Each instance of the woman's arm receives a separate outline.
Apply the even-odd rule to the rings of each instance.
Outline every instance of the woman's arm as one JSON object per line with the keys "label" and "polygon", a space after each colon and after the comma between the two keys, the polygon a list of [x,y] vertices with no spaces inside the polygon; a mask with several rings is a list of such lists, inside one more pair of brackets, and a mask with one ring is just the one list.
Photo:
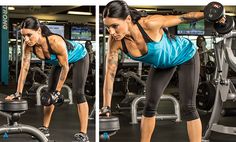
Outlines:
{"label": "woman's arm", "polygon": [[57,56],[59,64],[61,68],[61,70],[58,81],[56,86],[56,90],[54,91],[61,91],[61,89],[66,79],[67,75],[69,71],[69,66],[68,59],[67,48],[64,40],[60,37],[52,37],[52,41],[53,39],[51,46],[52,50],[54,51]]}
{"label": "woman's arm", "polygon": [[16,92],[21,94],[22,93],[25,82],[28,72],[30,65],[30,63],[32,50],[31,48],[33,47],[28,47],[24,42],[23,48],[22,52],[23,51],[22,57],[21,68],[18,80],[17,90],[18,91]]}
{"label": "woman's arm", "polygon": [[110,36],[108,42],[108,50],[106,60],[106,67],[104,83],[103,92],[103,106],[111,106],[111,102],[113,90],[113,86],[115,77],[118,64],[118,59],[119,43],[120,42],[116,41]]}
{"label": "woman's arm", "polygon": [[144,20],[144,22],[147,21],[146,23],[148,27],[148,28],[153,29],[169,27],[175,26],[182,23],[188,23],[200,20],[204,18],[204,13],[202,12],[190,12],[185,14],[179,15],[170,15],[166,16],[158,15],[154,15],[147,18],[147,20]]}
{"label": "woman's arm", "polygon": [[204,12],[188,12],[190,13],[183,14],[178,16],[178,18],[179,18],[181,22],[179,23],[185,23],[194,22],[200,20],[204,18]]}

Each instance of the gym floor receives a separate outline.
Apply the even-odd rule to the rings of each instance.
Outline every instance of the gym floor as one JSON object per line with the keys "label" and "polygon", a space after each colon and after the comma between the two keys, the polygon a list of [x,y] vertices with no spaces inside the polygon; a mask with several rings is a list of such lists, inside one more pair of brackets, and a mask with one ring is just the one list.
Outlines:
{"label": "gym floor", "polygon": [[[151,142],[189,142],[188,139],[187,131],[186,122],[182,121],[183,122],[177,122],[170,120],[157,120],[156,123],[155,129],[152,138]],[[138,142],[140,139],[140,122],[139,120],[139,124],[133,124],[135,125],[130,124],[131,120],[130,114],[130,110],[122,110],[121,112],[116,110],[115,106],[112,106],[113,114],[115,116],[119,117],[120,123],[120,130],[114,135],[110,137],[110,142]],[[228,135],[221,134],[213,132],[210,138],[211,142],[236,142],[236,136]],[[161,101],[158,107],[158,112],[159,114],[170,113],[174,113],[173,106],[172,102],[166,101]],[[225,117],[220,119],[220,124],[224,124],[228,126],[235,126],[236,128],[236,124],[235,117]],[[203,130],[204,130],[210,118],[210,114],[207,114],[203,112],[199,112],[202,122],[203,126]],[[113,97],[112,101],[114,105],[115,103],[114,102],[120,102],[121,98],[120,96],[116,96],[118,97]],[[226,106],[230,106],[233,104],[229,104]],[[99,141],[103,142],[103,139]]]}
{"label": "gym floor", "polygon": [[[154,133],[151,141],[154,142],[189,142],[188,139],[186,127],[186,123],[182,122],[178,123],[176,123],[172,121],[168,121],[158,120],[155,129]],[[129,142],[138,142],[140,138],[140,121],[139,124],[133,125],[129,124],[131,118],[124,115],[119,115],[121,129],[117,132],[118,133],[110,138],[110,142],[122,142],[120,141]],[[211,142],[234,142],[236,141],[235,136],[225,135],[217,133],[212,133],[211,140]],[[235,125],[235,119],[227,119],[223,120],[232,126],[233,122]],[[210,118],[208,117],[210,116],[202,116],[203,125],[205,126],[206,125],[204,121]]]}
{"label": "gym floor", "polygon": [[[79,123],[75,105],[64,104],[64,105],[60,107],[55,109],[53,117],[51,122],[50,129],[51,137],[50,135],[50,140],[53,140],[57,142],[75,142],[73,138],[73,134],[77,133],[79,128]],[[181,122],[177,123],[173,121],[169,120],[157,120],[157,124],[151,141],[166,142],[173,142],[173,138],[175,142],[188,142],[188,138],[186,128],[186,122]],[[114,108],[113,114],[119,117],[120,121],[121,129],[117,133],[117,134],[111,137],[110,142],[118,142],[122,141],[127,142],[138,142],[140,138],[140,123],[135,125],[130,124],[131,119],[129,110],[122,111],[118,111]],[[42,111],[42,107],[36,107],[33,99],[29,99],[29,110],[24,114],[22,116],[20,120],[21,123],[30,125],[36,127],[42,126],[42,119],[43,115]],[[0,138],[0,141],[15,142],[26,142],[24,141],[32,142],[36,142],[36,140],[32,140],[29,135],[15,134],[11,134],[7,140],[4,140],[2,135]],[[211,142],[236,142],[235,136],[226,135],[217,133],[213,133],[211,137]],[[173,113],[173,106],[170,102],[166,101],[161,101],[158,108],[158,113]],[[88,134],[91,142],[95,142],[95,126],[94,121],[89,121],[89,125]],[[229,126],[236,126],[235,117],[225,117],[220,120],[220,124],[225,124]],[[15,88],[15,86],[6,87],[0,86],[0,94],[9,94],[14,92],[14,89],[8,89],[11,88]],[[205,128],[209,119],[210,115],[208,114],[200,113],[201,118],[203,123],[203,127]],[[113,105],[120,101],[122,98],[119,96],[113,96]],[[0,125],[6,124],[6,118],[0,116]],[[0,95],[0,99],[4,99],[4,95]],[[92,106],[93,101],[88,103]]]}
{"label": "gym floor", "polygon": [[[63,105],[55,109],[52,119],[50,127],[50,133],[51,135],[49,139],[56,142],[76,142],[73,137],[75,133],[79,132],[79,118],[77,114],[77,109],[75,104],[72,105],[66,104]],[[33,99],[27,99],[29,104],[29,109],[26,113],[21,116],[20,123],[29,125],[33,126],[37,128],[41,126],[42,126],[43,114],[43,107],[41,106],[35,106],[35,100]],[[9,142],[35,142],[38,140],[33,140],[30,135],[22,134],[9,134],[9,138],[4,140],[2,135],[1,134],[0,141],[0,142],[4,141]],[[89,138],[91,142],[95,142],[95,121],[91,120],[89,121],[88,134]],[[15,90],[15,86],[6,87],[0,86],[0,94],[10,94],[16,92],[13,90]],[[0,117],[0,126],[4,124],[6,124],[7,121],[5,117],[1,116]],[[5,96],[6,95],[0,95],[0,100],[2,100]],[[92,105],[93,107],[92,101],[90,102],[88,101],[91,107]],[[14,89],[8,89],[10,88],[14,88]]]}

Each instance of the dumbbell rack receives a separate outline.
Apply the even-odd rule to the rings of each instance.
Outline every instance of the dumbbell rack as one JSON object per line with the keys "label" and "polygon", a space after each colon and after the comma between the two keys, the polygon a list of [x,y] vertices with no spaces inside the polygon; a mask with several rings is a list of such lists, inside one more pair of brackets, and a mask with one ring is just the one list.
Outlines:
{"label": "dumbbell rack", "polygon": [[[216,72],[217,71],[214,82],[216,86],[216,95],[215,99],[212,113],[206,129],[203,135],[203,137],[202,142],[210,142],[209,137],[210,139],[211,132],[216,132],[225,134],[236,135],[236,127],[232,127],[219,124],[218,125],[219,118],[220,120],[221,112],[223,107],[223,103],[227,101],[227,100],[231,100],[235,101],[236,99],[236,90],[233,84],[230,79],[227,78],[228,74],[228,70],[229,66],[235,71],[236,71],[236,58],[233,53],[231,48],[232,44],[232,38],[236,36],[236,30],[234,30],[229,33],[225,35],[221,36],[223,38],[218,42],[217,43],[214,39],[213,45],[214,43],[216,62],[217,68]],[[215,39],[215,35],[214,38]]]}

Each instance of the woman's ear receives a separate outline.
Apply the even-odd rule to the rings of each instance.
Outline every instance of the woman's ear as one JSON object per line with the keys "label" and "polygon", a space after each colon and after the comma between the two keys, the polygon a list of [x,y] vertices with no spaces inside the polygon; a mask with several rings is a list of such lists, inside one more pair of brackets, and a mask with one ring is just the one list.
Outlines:
{"label": "woman's ear", "polygon": [[41,28],[38,28],[37,32],[39,32],[37,33],[41,35],[42,31]]}
{"label": "woman's ear", "polygon": [[130,15],[128,15],[125,20],[125,21],[130,23],[131,21],[132,23],[132,19]]}

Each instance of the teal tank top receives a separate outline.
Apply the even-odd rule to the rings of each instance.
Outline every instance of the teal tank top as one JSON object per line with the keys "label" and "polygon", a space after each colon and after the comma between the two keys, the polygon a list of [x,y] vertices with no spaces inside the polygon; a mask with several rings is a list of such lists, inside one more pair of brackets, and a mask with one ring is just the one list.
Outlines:
{"label": "teal tank top", "polygon": [[134,57],[128,53],[125,43],[124,39],[121,40],[123,49],[127,56],[129,56],[131,59],[152,65],[155,68],[168,68],[183,64],[184,63],[192,58],[195,54],[197,50],[196,46],[188,39],[186,38],[182,38],[177,36],[176,35],[174,39],[169,39],[165,32],[164,32],[160,41],[158,42],[153,41],[147,34],[138,22],[137,21],[137,25],[146,43],[147,48],[148,50],[146,54],[140,57]]}
{"label": "teal tank top", "polygon": [[[69,49],[67,48],[68,59],[68,63],[74,63],[83,58],[87,55],[87,51],[85,47],[80,43],[74,42],[75,41],[66,40],[71,43],[73,47],[73,49]],[[54,52],[49,52],[51,53],[50,55],[50,59],[45,59],[45,62],[53,65],[59,65],[58,60],[56,54],[52,53]],[[49,50],[49,51],[53,51],[52,50],[47,37],[46,38]]]}

